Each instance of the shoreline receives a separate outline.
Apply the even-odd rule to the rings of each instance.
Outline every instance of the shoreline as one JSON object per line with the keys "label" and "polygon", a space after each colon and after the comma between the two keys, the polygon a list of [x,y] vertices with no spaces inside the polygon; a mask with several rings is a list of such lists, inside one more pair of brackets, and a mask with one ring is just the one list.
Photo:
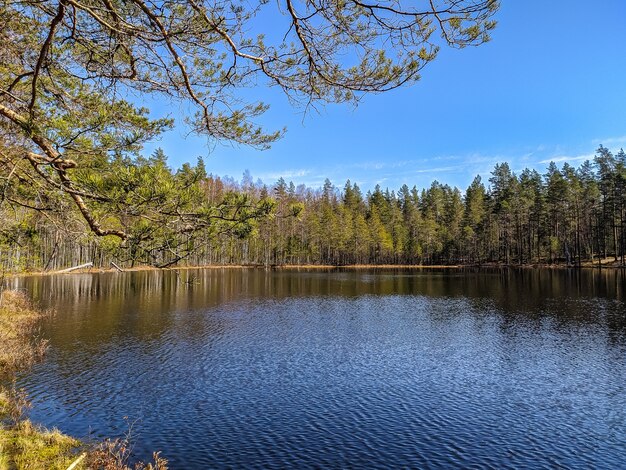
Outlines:
{"label": "shoreline", "polygon": [[626,266],[610,261],[604,260],[602,264],[587,262],[580,265],[552,264],[500,264],[494,263],[472,264],[436,265],[388,264],[360,264],[338,265],[305,264],[261,265],[257,264],[245,265],[195,265],[160,268],[148,265],[141,265],[119,270],[112,267],[108,268],[93,267],[78,269],[69,272],[55,271],[32,271],[12,273],[8,272],[4,273],[5,277],[47,276],[54,275],[79,274],[95,274],[155,271],[215,270],[220,269],[237,270],[250,270],[255,269],[288,271],[311,270],[396,270],[400,269],[405,270],[457,270],[466,269],[477,270],[510,269],[533,269],[566,270],[593,269],[597,270],[606,269],[626,269]]}
{"label": "shoreline", "polygon": [[167,470],[167,460],[161,457],[159,452],[154,452],[150,463],[138,461],[132,468],[129,462],[132,457],[129,435],[115,439],[94,440],[74,437],[61,431],[55,427],[49,428],[32,421],[27,411],[32,405],[24,391],[16,388],[14,380],[17,373],[28,373],[35,364],[43,360],[49,344],[47,339],[41,338],[38,333],[39,324],[45,318],[54,315],[54,310],[44,310],[33,304],[29,295],[21,291],[0,288],[0,336],[4,341],[0,350],[0,469],[49,469],[86,470],[90,469],[127,470],[138,469]]}

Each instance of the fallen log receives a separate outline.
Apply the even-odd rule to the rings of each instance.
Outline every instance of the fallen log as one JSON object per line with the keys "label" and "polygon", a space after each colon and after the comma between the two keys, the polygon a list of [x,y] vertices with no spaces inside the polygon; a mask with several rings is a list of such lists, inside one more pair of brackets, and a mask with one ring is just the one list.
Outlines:
{"label": "fallen log", "polygon": [[124,272],[124,270],[115,263],[111,261],[111,266],[112,266],[119,272]]}
{"label": "fallen log", "polygon": [[89,262],[84,264],[72,267],[58,271],[58,273],[66,273],[83,268],[93,267],[93,262]]}
{"label": "fallen log", "polygon": [[73,470],[77,468],[80,463],[84,460],[87,455],[86,453],[82,453],[67,469],[68,470]]}

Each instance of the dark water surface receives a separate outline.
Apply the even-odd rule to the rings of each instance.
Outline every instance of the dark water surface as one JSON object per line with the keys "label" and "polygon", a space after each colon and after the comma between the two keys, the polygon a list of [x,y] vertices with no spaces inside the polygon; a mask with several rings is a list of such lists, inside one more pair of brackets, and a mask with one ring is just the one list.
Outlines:
{"label": "dark water surface", "polygon": [[[620,271],[513,270],[499,271],[279,271],[218,269],[181,272],[147,272],[28,277],[15,281],[43,305],[55,307],[57,314],[45,324],[41,334],[52,342],[47,359],[19,381],[34,401],[32,419],[80,437],[120,436],[127,430],[126,416],[132,422],[136,456],[146,459],[154,449],[162,450],[174,469],[239,468],[626,468],[626,280]],[[191,286],[183,281],[195,277]]]}

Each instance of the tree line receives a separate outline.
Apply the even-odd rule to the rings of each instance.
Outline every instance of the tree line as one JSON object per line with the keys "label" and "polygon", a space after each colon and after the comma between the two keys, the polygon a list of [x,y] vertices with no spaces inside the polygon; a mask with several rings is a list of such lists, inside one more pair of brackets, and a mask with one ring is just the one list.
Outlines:
{"label": "tree line", "polygon": [[[558,263],[573,266],[609,259],[623,265],[626,247],[626,154],[622,149],[615,154],[601,145],[592,161],[586,161],[576,168],[566,162],[560,168],[552,161],[543,174],[529,168],[516,175],[507,163],[496,164],[487,182],[477,176],[465,191],[437,181],[422,189],[405,185],[395,191],[378,186],[365,193],[350,180],[338,188],[328,180],[318,190],[279,179],[273,186],[254,181],[247,172],[241,182],[207,174],[202,161],[172,171],[162,150],[148,158],[120,161],[110,177],[90,182],[94,190],[114,192],[113,202],[95,206],[100,220],[123,225],[129,237],[97,236],[90,231],[80,211],[63,197],[39,199],[28,184],[6,187],[0,211],[0,259],[4,270],[51,270],[90,261],[101,267],[108,267],[112,261],[123,266],[146,264],[160,267],[187,264],[299,265],[406,264],[433,265],[502,263],[507,265],[546,264]],[[197,220],[211,221],[198,226]]]}

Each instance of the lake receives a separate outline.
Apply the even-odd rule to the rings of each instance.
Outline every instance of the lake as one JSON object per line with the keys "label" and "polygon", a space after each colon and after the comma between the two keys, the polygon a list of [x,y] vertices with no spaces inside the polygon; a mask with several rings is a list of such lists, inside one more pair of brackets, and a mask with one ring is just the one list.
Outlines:
{"label": "lake", "polygon": [[143,460],[159,449],[174,469],[234,468],[626,468],[626,278],[623,271],[523,269],[487,270],[300,270],[210,269],[202,270],[64,275],[20,278],[11,282],[29,292],[43,307],[53,307],[57,313],[43,324],[41,335],[51,340],[46,360],[18,380],[33,400],[32,420],[84,439],[122,436],[131,426],[135,455]]}

